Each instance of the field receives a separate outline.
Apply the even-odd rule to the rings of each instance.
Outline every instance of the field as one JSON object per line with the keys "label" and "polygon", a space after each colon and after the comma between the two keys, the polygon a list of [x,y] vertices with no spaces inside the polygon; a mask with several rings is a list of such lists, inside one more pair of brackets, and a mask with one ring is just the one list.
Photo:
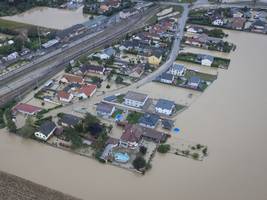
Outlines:
{"label": "field", "polygon": [[62,199],[67,200],[79,200],[77,199],[72,197],[56,191],[40,185],[34,183],[18,177],[2,172],[0,172],[0,199],[8,199],[31,200],[35,199],[42,200],[58,200]]}
{"label": "field", "polygon": [[5,28],[14,30],[18,29],[22,29],[31,27],[32,25],[27,24],[23,23],[16,22],[3,19],[0,18],[0,26],[1,28]]}

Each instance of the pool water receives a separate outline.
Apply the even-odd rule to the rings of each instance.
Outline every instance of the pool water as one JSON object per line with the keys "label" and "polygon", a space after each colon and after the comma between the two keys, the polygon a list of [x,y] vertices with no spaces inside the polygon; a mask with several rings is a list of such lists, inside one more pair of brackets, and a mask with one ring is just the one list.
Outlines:
{"label": "pool water", "polygon": [[128,162],[130,158],[128,154],[127,153],[123,153],[119,152],[117,153],[116,154],[115,152],[114,157],[117,162],[125,163]]}

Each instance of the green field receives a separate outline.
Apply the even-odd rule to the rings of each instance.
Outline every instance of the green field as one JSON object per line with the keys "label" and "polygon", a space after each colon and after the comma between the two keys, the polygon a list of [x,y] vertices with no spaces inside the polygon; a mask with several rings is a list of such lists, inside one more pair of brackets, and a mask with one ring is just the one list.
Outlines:
{"label": "green field", "polygon": [[8,20],[2,19],[0,17],[0,26],[1,28],[5,28],[14,30],[19,29],[26,29],[30,27],[31,27],[33,26],[28,24],[16,22]]}

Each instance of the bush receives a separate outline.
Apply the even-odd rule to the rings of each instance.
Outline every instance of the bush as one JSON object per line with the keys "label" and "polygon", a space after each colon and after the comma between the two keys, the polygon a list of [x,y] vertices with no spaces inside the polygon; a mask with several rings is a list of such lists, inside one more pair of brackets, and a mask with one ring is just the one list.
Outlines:
{"label": "bush", "polygon": [[159,146],[157,150],[159,153],[165,153],[169,152],[170,148],[170,145],[168,144],[163,144],[159,145]]}
{"label": "bush", "polygon": [[197,160],[199,158],[199,154],[197,153],[193,153],[192,156],[193,159]]}
{"label": "bush", "polygon": [[147,148],[145,146],[141,146],[139,150],[144,156],[147,152]]}
{"label": "bush", "polygon": [[134,168],[138,170],[142,169],[142,168],[146,167],[146,162],[144,158],[140,156],[136,157],[132,164],[133,164]]}

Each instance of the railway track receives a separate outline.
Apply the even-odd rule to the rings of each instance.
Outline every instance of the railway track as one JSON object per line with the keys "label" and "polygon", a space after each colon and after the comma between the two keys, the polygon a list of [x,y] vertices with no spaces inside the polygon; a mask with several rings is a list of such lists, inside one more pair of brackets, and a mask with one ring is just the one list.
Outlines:
{"label": "railway track", "polygon": [[[63,57],[62,61],[51,68],[47,69],[46,73],[43,74],[39,77],[37,77],[18,87],[14,89],[10,89],[10,91],[0,96],[0,106],[3,106],[7,102],[12,99],[16,98],[20,98],[26,94],[41,83],[44,82],[52,77],[57,73],[63,70],[65,66],[69,64],[69,61],[77,58],[86,53],[91,53],[97,49],[109,44],[130,32],[132,32],[143,27],[146,23],[150,17],[157,13],[161,6],[155,6],[152,11],[151,11],[144,16],[142,15],[138,16],[137,19],[131,21],[131,23],[127,23],[122,29],[109,36],[108,37],[102,34],[96,35],[102,39],[96,45],[95,42],[88,44],[92,39],[95,40],[95,38],[92,38],[84,42],[82,46],[79,47],[79,51],[73,53],[66,58]],[[34,69],[30,68],[20,73],[19,76],[22,76],[32,71]],[[49,61],[46,61],[45,65],[49,65]],[[59,58],[53,58],[56,60]],[[36,69],[39,66],[35,66]]]}

